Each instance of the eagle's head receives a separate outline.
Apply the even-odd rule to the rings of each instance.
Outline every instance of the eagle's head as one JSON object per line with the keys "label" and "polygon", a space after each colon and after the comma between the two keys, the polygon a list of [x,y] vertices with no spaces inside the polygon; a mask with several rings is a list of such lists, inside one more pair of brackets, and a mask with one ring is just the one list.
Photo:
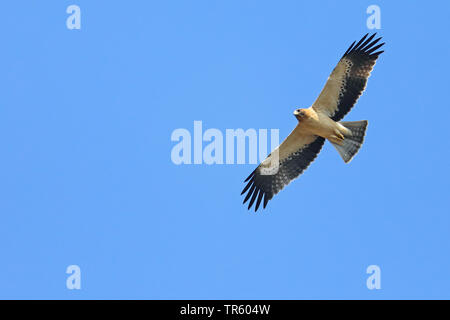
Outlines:
{"label": "eagle's head", "polygon": [[296,120],[300,121],[305,118],[306,114],[305,109],[296,109],[293,114],[294,114],[294,116],[298,119]]}

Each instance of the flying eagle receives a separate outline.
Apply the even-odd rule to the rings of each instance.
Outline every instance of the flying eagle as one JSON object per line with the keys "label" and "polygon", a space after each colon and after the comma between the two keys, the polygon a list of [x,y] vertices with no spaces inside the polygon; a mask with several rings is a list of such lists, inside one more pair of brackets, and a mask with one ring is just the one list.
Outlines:
{"label": "flying eagle", "polygon": [[350,110],[355,104],[365,88],[367,81],[379,55],[385,51],[376,51],[385,44],[383,43],[376,45],[382,37],[372,40],[376,33],[368,37],[368,33],[357,43],[353,42],[344,54],[332,72],[320,94],[312,106],[306,109],[296,109],[293,114],[298,119],[298,124],[285,140],[250,174],[246,180],[247,184],[241,194],[247,193],[243,202],[245,203],[250,199],[248,210],[256,202],[255,211],[257,211],[263,199],[263,207],[265,208],[269,200],[304,171],[315,158],[320,151],[326,139],[336,148],[345,163],[349,162],[362,146],[368,121],[339,122]]}

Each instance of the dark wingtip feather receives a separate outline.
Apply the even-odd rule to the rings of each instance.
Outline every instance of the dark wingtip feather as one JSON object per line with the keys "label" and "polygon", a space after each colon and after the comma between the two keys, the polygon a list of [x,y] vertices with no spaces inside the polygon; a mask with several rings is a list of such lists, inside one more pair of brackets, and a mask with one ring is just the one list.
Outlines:
{"label": "dark wingtip feather", "polygon": [[257,189],[259,190],[257,190],[254,192],[253,193],[252,197],[249,203],[248,208],[249,209],[251,208],[256,198],[256,197],[261,190]]}
{"label": "dark wingtip feather", "polygon": [[352,51],[355,51],[360,49],[360,45],[362,44],[369,34],[368,32],[367,34],[365,34],[363,38],[361,38],[357,44],[355,46]]}
{"label": "dark wingtip feather", "polygon": [[356,42],[355,40],[349,47],[345,53],[344,52],[344,56],[348,54],[352,49],[354,45]]}
{"label": "dark wingtip feather", "polygon": [[268,193],[265,193],[264,198],[263,208],[265,209],[267,204],[269,200],[269,198]]}
{"label": "dark wingtip feather", "polygon": [[362,45],[361,43],[360,50],[364,51],[366,48],[371,46],[373,44],[369,42],[374,38],[374,36],[377,34],[375,33],[373,34],[368,38],[367,39]]}
{"label": "dark wingtip feather", "polygon": [[247,184],[241,193],[242,196],[250,187],[254,182],[255,181],[251,181],[247,183]]}
{"label": "dark wingtip feather", "polygon": [[255,212],[257,211],[260,205],[262,199],[264,195],[264,193],[261,189],[260,191],[256,202],[255,208]]}
{"label": "dark wingtip feather", "polygon": [[374,46],[381,38],[381,37],[373,41],[366,46],[361,50],[364,52],[366,52]]}
{"label": "dark wingtip feather", "polygon": [[384,45],[386,43],[382,42],[384,43],[378,44],[378,45],[374,47],[369,50],[366,51],[366,53],[370,55],[371,54],[378,49]]}
{"label": "dark wingtip feather", "polygon": [[385,51],[383,50],[376,52],[370,55],[372,57],[376,57],[376,58]]}
{"label": "dark wingtip feather", "polygon": [[256,169],[245,179],[244,183],[245,182],[246,182],[255,175]]}
{"label": "dark wingtip feather", "polygon": [[256,186],[254,183],[248,192],[243,202],[244,205],[248,200],[252,194]]}
{"label": "dark wingtip feather", "polygon": [[369,36],[371,37],[368,37],[369,33],[367,33],[355,44],[356,41],[354,41],[344,54],[343,56],[356,52],[360,52],[369,53],[375,51],[371,49],[373,49],[375,44],[379,42],[382,38],[382,37],[376,38],[378,39],[373,40],[377,33],[376,32],[373,34]]}

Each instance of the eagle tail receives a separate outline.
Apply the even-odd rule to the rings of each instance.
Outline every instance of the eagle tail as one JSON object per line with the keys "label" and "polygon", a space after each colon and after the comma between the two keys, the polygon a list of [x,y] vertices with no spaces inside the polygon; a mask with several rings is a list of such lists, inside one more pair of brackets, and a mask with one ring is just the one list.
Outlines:
{"label": "eagle tail", "polygon": [[346,122],[338,122],[342,125],[351,131],[351,135],[347,135],[346,134],[342,144],[337,144],[332,142],[333,145],[337,150],[341,156],[345,163],[349,163],[359,150],[363,143],[368,122],[366,119],[362,121]]}

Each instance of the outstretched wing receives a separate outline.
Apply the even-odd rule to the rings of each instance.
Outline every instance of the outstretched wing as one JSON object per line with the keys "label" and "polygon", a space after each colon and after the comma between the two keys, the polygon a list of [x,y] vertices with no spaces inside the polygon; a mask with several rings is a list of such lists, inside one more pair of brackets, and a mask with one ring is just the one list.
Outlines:
{"label": "outstretched wing", "polygon": [[332,72],[319,96],[312,106],[317,111],[322,111],[335,121],[341,120],[352,108],[364,90],[368,79],[378,57],[383,51],[377,51],[384,43],[376,45],[382,37],[372,41],[376,33],[371,36],[367,39],[368,33],[355,45],[356,41],[349,47]]}
{"label": "outstretched wing", "polygon": [[244,182],[248,182],[241,194],[247,193],[243,203],[247,202],[250,198],[248,209],[250,209],[256,199],[255,211],[257,211],[263,198],[263,207],[265,208],[270,199],[304,171],[315,158],[320,151],[324,143],[324,138],[314,135],[303,133],[301,129],[297,126],[278,148],[273,151],[248,177]]}

